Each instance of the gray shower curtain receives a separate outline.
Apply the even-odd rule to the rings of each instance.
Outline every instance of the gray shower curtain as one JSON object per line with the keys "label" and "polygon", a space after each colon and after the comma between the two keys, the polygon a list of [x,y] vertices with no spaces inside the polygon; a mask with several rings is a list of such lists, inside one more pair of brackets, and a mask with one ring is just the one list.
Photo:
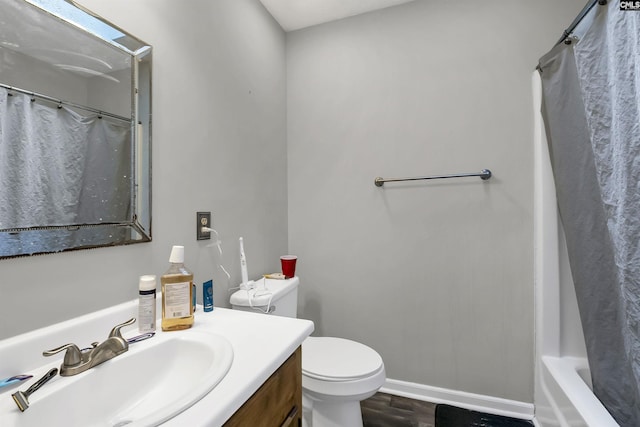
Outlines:
{"label": "gray shower curtain", "polygon": [[106,118],[100,118],[95,114],[85,116],[66,108],[30,100],[30,96],[0,88],[0,229],[42,226],[60,226],[129,221],[132,210],[131,165],[131,132],[129,123],[114,122]]}
{"label": "gray shower curtain", "polygon": [[592,9],[593,19],[581,38],[569,44],[559,44],[539,61],[543,90],[543,111],[557,193],[559,211],[564,228],[595,393],[619,424],[625,427],[640,427],[640,12],[619,10],[618,1]]}

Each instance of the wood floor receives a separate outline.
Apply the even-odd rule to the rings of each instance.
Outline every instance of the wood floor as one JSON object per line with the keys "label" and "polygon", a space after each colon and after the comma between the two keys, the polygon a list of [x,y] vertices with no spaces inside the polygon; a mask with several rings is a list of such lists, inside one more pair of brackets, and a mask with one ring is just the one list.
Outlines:
{"label": "wood floor", "polygon": [[436,427],[436,423],[440,427],[534,427],[533,421],[513,418],[465,409],[445,404],[441,405],[377,392],[374,396],[361,402],[361,408],[364,427]]}
{"label": "wood floor", "polygon": [[393,395],[382,393],[376,393],[374,396],[361,402],[361,406],[364,427],[435,427],[435,404]]}

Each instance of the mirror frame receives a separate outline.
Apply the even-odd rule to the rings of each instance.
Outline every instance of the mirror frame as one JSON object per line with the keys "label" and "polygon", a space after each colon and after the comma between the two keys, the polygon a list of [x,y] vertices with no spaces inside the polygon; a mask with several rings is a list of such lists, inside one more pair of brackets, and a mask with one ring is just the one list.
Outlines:
{"label": "mirror frame", "polygon": [[[34,7],[51,19],[55,19],[66,25],[70,25],[131,57],[131,142],[132,146],[131,175],[131,214],[127,221],[116,223],[82,224],[70,224],[55,226],[37,226],[33,227],[0,229],[0,259],[110,246],[126,245],[151,241],[151,144],[152,120],[152,46],[97,15],[72,0],[64,0],[67,4],[107,25],[123,34],[122,38],[117,41],[107,39],[85,28],[81,24],[48,9],[36,0],[22,0],[26,7]],[[41,243],[47,240],[47,247],[43,248]]]}

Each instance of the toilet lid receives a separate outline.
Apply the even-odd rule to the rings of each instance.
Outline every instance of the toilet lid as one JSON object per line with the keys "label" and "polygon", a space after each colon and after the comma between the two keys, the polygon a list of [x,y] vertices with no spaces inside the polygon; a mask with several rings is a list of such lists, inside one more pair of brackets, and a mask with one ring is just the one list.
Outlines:
{"label": "toilet lid", "polygon": [[319,379],[341,381],[358,379],[369,376],[380,370],[383,365],[382,359],[378,353],[366,345],[346,339],[331,337],[309,337],[302,343],[302,371],[305,376]]}

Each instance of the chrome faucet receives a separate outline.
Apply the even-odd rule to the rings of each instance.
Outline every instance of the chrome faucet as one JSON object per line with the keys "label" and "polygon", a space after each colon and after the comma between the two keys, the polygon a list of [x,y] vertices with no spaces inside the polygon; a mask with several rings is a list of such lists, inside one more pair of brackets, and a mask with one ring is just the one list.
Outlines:
{"label": "chrome faucet", "polygon": [[132,318],[127,321],[114,327],[109,334],[108,338],[102,343],[95,342],[88,348],[80,350],[77,345],[71,343],[43,352],[43,356],[51,356],[60,352],[66,350],[62,365],[60,367],[60,376],[72,376],[83,372],[117,356],[128,350],[128,342],[122,336],[120,330],[122,327],[130,325],[136,322],[136,318]]}

